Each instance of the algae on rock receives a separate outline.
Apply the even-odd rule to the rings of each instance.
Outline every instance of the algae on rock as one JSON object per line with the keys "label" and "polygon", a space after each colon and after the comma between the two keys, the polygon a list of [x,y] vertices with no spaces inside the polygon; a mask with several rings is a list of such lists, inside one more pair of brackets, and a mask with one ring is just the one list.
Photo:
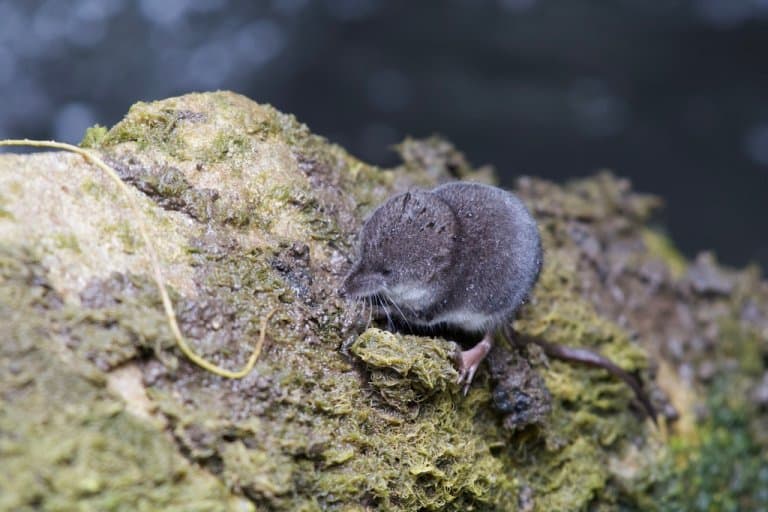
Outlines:
{"label": "algae on rock", "polygon": [[[252,373],[242,380],[225,380],[193,366],[175,349],[148,272],[146,256],[128,208],[105,177],[73,155],[0,156],[0,318],[5,326],[0,344],[0,509],[71,509],[82,503],[104,510],[134,509],[223,510],[544,510],[673,509],[692,502],[707,506],[766,506],[768,497],[750,487],[766,480],[766,404],[734,397],[757,396],[768,362],[768,286],[751,270],[739,273],[719,269],[713,261],[685,262],[665,239],[646,225],[658,200],[633,193],[626,182],[605,174],[561,186],[534,179],[520,180],[517,190],[539,221],[546,252],[541,280],[514,325],[519,335],[598,349],[629,371],[639,372],[671,423],[669,443],[635,413],[631,391],[602,371],[551,361],[533,347],[517,352],[547,389],[552,409],[525,428],[511,428],[496,387],[503,370],[481,370],[468,396],[458,393],[451,356],[456,346],[445,338],[383,331],[368,325],[358,306],[339,300],[335,291],[347,267],[357,230],[366,213],[394,192],[456,179],[493,180],[489,169],[474,170],[446,141],[406,141],[398,147],[405,163],[394,169],[375,169],[314,134],[290,116],[232,93],[218,91],[138,104],[113,129],[91,128],[82,144],[99,151],[133,188],[171,290],[181,328],[197,352],[227,368],[241,367],[250,353],[263,314],[278,307],[268,331],[269,341]],[[703,459],[731,440],[739,441],[721,464],[738,469],[745,479],[737,483],[701,470]]]}

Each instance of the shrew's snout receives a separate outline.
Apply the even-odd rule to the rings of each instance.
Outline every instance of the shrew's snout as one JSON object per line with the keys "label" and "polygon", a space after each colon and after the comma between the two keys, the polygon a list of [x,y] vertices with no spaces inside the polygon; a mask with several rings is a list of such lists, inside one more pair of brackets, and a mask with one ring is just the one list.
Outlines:
{"label": "shrew's snout", "polygon": [[382,291],[384,286],[382,275],[361,272],[359,269],[353,269],[345,278],[338,290],[338,294],[342,297],[349,298],[360,298],[374,295]]}

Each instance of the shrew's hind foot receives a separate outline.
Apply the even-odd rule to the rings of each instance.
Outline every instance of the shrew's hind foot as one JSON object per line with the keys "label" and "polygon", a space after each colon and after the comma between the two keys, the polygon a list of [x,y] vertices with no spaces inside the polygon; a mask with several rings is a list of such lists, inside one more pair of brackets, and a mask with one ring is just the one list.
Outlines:
{"label": "shrew's hind foot", "polygon": [[456,361],[459,375],[457,383],[462,385],[462,393],[466,395],[470,387],[476,372],[479,366],[485,358],[492,347],[493,343],[493,334],[489,332],[485,334],[482,340],[469,350],[464,350],[457,355]]}

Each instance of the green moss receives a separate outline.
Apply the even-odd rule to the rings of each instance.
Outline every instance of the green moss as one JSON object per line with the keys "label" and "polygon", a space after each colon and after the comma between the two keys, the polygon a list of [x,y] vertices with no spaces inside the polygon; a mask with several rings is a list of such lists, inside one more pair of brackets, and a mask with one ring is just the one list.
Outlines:
{"label": "green moss", "polygon": [[[581,346],[597,350],[621,367],[630,372],[647,367],[647,354],[639,345],[632,343],[626,331],[597,313],[592,305],[579,296],[577,292],[579,284],[574,273],[568,271],[571,264],[566,253],[552,249],[549,254],[531,302],[515,324],[516,329],[523,334],[568,346]],[[609,411],[618,412],[626,409],[632,396],[630,390],[622,383],[608,376],[604,370],[587,368],[555,361],[550,371],[545,371],[544,376],[549,388],[562,407],[570,409],[578,402],[582,415],[579,419],[585,423],[576,428],[588,427],[598,430],[602,438],[609,440],[614,439],[626,428],[633,428],[625,423],[627,417],[620,415],[602,416]]]}
{"label": "green moss", "polygon": [[210,148],[209,152],[205,157],[206,161],[215,162],[238,157],[242,157],[245,153],[252,150],[252,146],[247,138],[243,136],[235,135],[223,131],[216,134],[210,143]]}
{"label": "green moss", "polygon": [[608,474],[607,469],[602,465],[594,447],[587,439],[578,439],[562,450],[544,455],[540,460],[529,460],[530,470],[523,469],[524,478],[527,484],[536,489],[536,495],[541,497],[536,504],[538,510],[576,510],[591,502],[598,492],[604,488]]}
{"label": "green moss", "polygon": [[[627,397],[623,385],[603,376],[595,375],[587,380],[579,373],[580,369],[558,364],[545,374],[553,394],[559,401],[559,407],[545,433],[557,449],[532,448],[529,437],[509,440],[496,420],[486,418],[483,412],[468,426],[463,415],[467,411],[487,411],[490,397],[482,385],[476,386],[465,400],[456,400],[456,375],[452,362],[455,344],[418,337],[394,335],[377,329],[369,329],[351,345],[350,352],[365,362],[368,369],[368,383],[376,392],[375,397],[411,421],[399,421],[398,429],[387,442],[399,447],[401,462],[413,457],[413,474],[442,480],[447,466],[435,468],[433,458],[421,459],[423,453],[430,453],[438,447],[422,445],[436,436],[441,439],[440,429],[447,428],[464,439],[464,444],[444,447],[453,454],[452,470],[462,474],[465,462],[475,467],[473,477],[488,487],[470,487],[470,500],[457,503],[426,502],[431,507],[447,507],[452,510],[471,504],[507,510],[510,503],[514,503],[520,484],[529,488],[536,497],[536,510],[573,510],[585,506],[604,490],[608,476],[604,451],[626,432],[637,429],[637,424],[616,413],[626,406]],[[428,418],[434,425],[434,430],[419,436],[419,450],[412,454],[402,447],[410,445],[411,428],[426,428],[422,422]],[[577,415],[570,413],[576,400],[583,402]],[[507,449],[495,453],[489,447],[497,444]],[[478,422],[491,421],[482,428],[478,431]],[[422,497],[411,506],[423,506]],[[479,501],[480,496],[488,496],[488,501]],[[453,492],[464,493],[459,485]],[[402,482],[410,488],[415,484]],[[586,412],[592,407],[596,413]],[[590,430],[594,435],[584,436]]]}
{"label": "green moss", "polygon": [[763,345],[764,335],[753,328],[747,328],[733,315],[725,318],[720,324],[721,343],[717,346],[718,358],[729,359],[738,362],[739,371],[731,377],[731,382],[735,382],[737,378],[747,379],[760,377],[766,369],[763,356]]}
{"label": "green moss", "polygon": [[685,258],[673,244],[669,238],[657,230],[649,229],[644,229],[642,233],[645,245],[649,253],[659,258],[666,264],[674,278],[679,278],[683,276],[687,267],[687,263]]}
{"label": "green moss", "polygon": [[293,462],[284,455],[271,453],[258,449],[248,448],[240,441],[224,444],[219,450],[225,469],[224,478],[231,487],[239,489],[255,499],[263,498],[273,503],[279,503],[281,499],[288,503],[293,489]]}
{"label": "green moss", "polygon": [[171,198],[175,198],[179,197],[190,188],[190,187],[183,173],[176,169],[170,168],[158,177],[150,176],[146,177],[150,182],[150,186],[162,197]]}
{"label": "green moss", "polygon": [[17,196],[22,195],[24,188],[21,182],[17,180],[12,180],[8,185],[6,191],[11,194]]}
{"label": "green moss", "polygon": [[717,316],[719,329],[718,341],[712,354],[699,354],[695,364],[707,363],[707,358],[722,365],[715,374],[699,407],[699,414],[704,416],[694,435],[678,435],[670,439],[672,470],[665,484],[656,486],[656,494],[661,510],[680,511],[732,511],[768,509],[768,441],[765,435],[768,411],[753,399],[751,389],[768,370],[768,359],[764,350],[765,335],[755,325],[739,317],[744,305],[766,299],[755,292],[754,285],[760,281],[754,269],[748,269],[738,281],[729,305],[722,304]]}
{"label": "green moss", "polygon": [[[545,432],[546,445],[539,445],[526,435],[510,440],[494,419],[487,417],[489,396],[482,385],[475,387],[466,399],[455,402],[455,371],[451,363],[454,344],[417,337],[399,336],[370,328],[350,347],[350,351],[367,364],[369,385],[376,391],[375,397],[410,421],[399,420],[389,442],[399,447],[398,459],[401,463],[413,457],[413,473],[442,481],[447,466],[435,468],[433,457],[422,461],[420,453],[432,453],[437,447],[423,445],[436,436],[441,439],[440,429],[458,430],[465,443],[453,446],[447,441],[441,441],[454,456],[452,470],[462,474],[465,462],[475,459],[473,477],[489,486],[471,500],[454,503],[427,503],[431,506],[457,510],[464,506],[487,507],[509,510],[510,504],[516,502],[520,486],[527,487],[535,498],[536,510],[575,510],[584,507],[604,491],[609,475],[606,462],[606,447],[612,446],[625,432],[638,429],[637,422],[617,413],[617,404],[627,399],[622,385],[604,377],[594,376],[582,387],[572,388],[585,379],[578,369],[559,364],[548,373],[550,388],[560,404]],[[403,446],[411,446],[411,428],[426,428],[423,422],[428,417],[433,427],[418,438],[421,449],[411,455]],[[475,411],[474,425],[466,425],[465,411]],[[571,413],[576,397],[584,403],[577,414]],[[423,506],[424,502],[416,500],[411,507]],[[596,413],[585,412],[590,406],[597,409]],[[482,495],[489,497],[487,502],[477,500]],[[412,487],[414,483],[402,482],[404,486]],[[505,447],[500,452],[491,446]]]}
{"label": "green moss", "polygon": [[[250,138],[257,134],[274,131],[273,126],[274,110],[269,107],[253,108],[254,104],[239,96],[228,93],[189,94],[185,97],[150,103],[139,102],[133,105],[124,119],[108,132],[101,143],[107,148],[125,142],[135,142],[140,150],[150,149],[157,150],[181,161],[195,160],[207,163],[215,163],[225,159],[236,166],[244,156],[253,150]],[[215,116],[219,122],[215,124],[209,122],[209,116]]]}
{"label": "green moss", "polygon": [[[312,258],[338,245],[349,245],[352,215],[359,218],[391,192],[398,180],[432,181],[411,167],[384,172],[358,161],[313,134],[295,119],[223,94],[193,96],[187,106],[178,100],[138,105],[104,139],[106,149],[128,141],[140,151],[152,151],[161,163],[148,165],[140,179],[159,201],[182,198],[192,190],[173,168],[189,160],[203,159],[195,172],[206,172],[207,166],[226,163],[225,179],[241,180],[253,144],[269,141],[291,147],[275,156],[294,155],[302,174],[280,167],[262,169],[232,197],[217,200],[211,219],[216,224],[267,238],[257,247],[234,244],[223,235],[205,243],[190,241],[188,254],[205,298],[198,302],[186,297],[178,315],[196,351],[227,367],[241,366],[256,336],[261,315],[279,303],[279,311],[269,328],[270,341],[247,384],[220,380],[179,359],[173,372],[153,377],[147,395],[168,420],[182,451],[233,489],[266,510],[342,510],[352,506],[397,510],[508,510],[524,489],[532,490],[538,510],[555,509],[568,502],[577,509],[604,495],[608,475],[604,463],[612,448],[628,433],[640,430],[626,410],[630,393],[601,371],[578,369],[556,363],[542,370],[559,406],[544,428],[511,437],[492,408],[487,376],[480,375],[467,398],[458,393],[453,357],[456,345],[439,339],[396,335],[372,328],[358,337],[349,350],[366,371],[359,373],[337,354],[346,313],[332,295],[336,282],[323,268],[327,261],[279,263],[283,249],[296,242],[309,243]],[[78,357],[106,369],[151,352],[167,357],[171,341],[148,281],[125,275],[118,284],[102,283],[105,304],[84,309],[67,309],[63,321],[70,326],[70,344]],[[577,282],[565,256],[551,259],[534,302],[517,327],[523,332],[545,334],[551,341],[600,347],[630,369],[644,367],[645,355],[633,348],[625,332],[603,319],[576,293]],[[286,212],[307,238],[284,240],[269,233]],[[219,125],[205,137],[189,134],[212,118],[240,122],[227,136]],[[356,199],[345,216],[338,214],[338,197],[345,193]],[[204,110],[214,103],[223,110]],[[113,234],[125,237],[117,224]],[[135,250],[129,238],[125,251]]]}
{"label": "green moss", "polygon": [[54,243],[56,248],[60,249],[69,250],[78,253],[82,252],[76,236],[72,234],[55,234],[54,237]]}
{"label": "green moss", "polygon": [[79,145],[84,148],[97,148],[100,146],[108,131],[106,127],[97,124],[87,129]]}
{"label": "green moss", "polygon": [[138,102],[132,105],[126,118],[111,129],[102,139],[101,144],[107,146],[125,142],[134,142],[138,144],[139,149],[144,149],[150,146],[162,148],[170,153],[176,152],[178,143],[173,132],[174,126],[178,118],[178,112],[169,108],[158,108],[152,103]]}
{"label": "green moss", "polygon": [[386,403],[402,412],[418,413],[418,404],[436,393],[444,393],[450,390],[455,393],[459,390],[456,384],[458,375],[451,362],[452,355],[457,349],[455,344],[413,336],[401,336],[377,329],[368,329],[350,346],[350,352],[367,364],[370,374],[370,383]]}
{"label": "green moss", "polygon": [[5,219],[9,220],[13,220],[14,218],[13,214],[9,211],[4,208],[4,204],[5,205],[7,200],[1,195],[0,196],[0,220],[4,220]]}
{"label": "green moss", "polygon": [[134,254],[143,247],[144,243],[139,234],[133,231],[129,223],[125,222],[118,222],[120,223],[106,225],[102,227],[103,232],[108,235],[113,235],[122,243],[122,247],[125,252],[130,254]]}
{"label": "green moss", "polygon": [[[454,400],[448,394],[438,394],[434,399],[422,403],[421,413],[411,420],[405,420],[395,411],[367,417],[359,432],[342,438],[350,444],[355,453],[345,464],[329,468],[320,475],[316,485],[322,495],[336,495],[341,503],[351,499],[385,509],[422,510],[463,510],[503,508],[504,500],[514,499],[517,487],[502,469],[502,462],[493,455],[486,440],[473,432],[475,425],[471,407],[479,405],[477,394],[457,409]],[[377,431],[378,435],[370,436],[370,431]],[[485,392],[482,400],[487,400],[488,396]]]}
{"label": "green moss", "polygon": [[[362,163],[289,116],[231,93],[219,92],[137,104],[116,127],[92,137],[132,182],[161,207],[150,210],[150,222],[167,230],[185,228],[184,262],[164,266],[164,273],[184,264],[192,282],[183,295],[172,294],[181,329],[197,352],[227,369],[240,367],[251,353],[263,315],[277,306],[261,356],[249,376],[237,382],[215,377],[178,356],[150,276],[121,273],[90,281],[66,306],[45,284],[45,268],[15,253],[0,261],[0,316],[13,340],[0,348],[0,420],[0,457],[10,457],[14,478],[0,487],[0,508],[50,502],[62,488],[66,510],[76,498],[99,509],[115,509],[109,489],[126,502],[146,494],[144,509],[182,509],[219,510],[233,503],[261,510],[651,510],[660,503],[678,507],[704,492],[710,506],[763,506],[761,494],[746,490],[764,482],[764,446],[753,434],[763,419],[745,399],[755,376],[762,373],[761,330],[735,320],[755,290],[745,287],[734,300],[715,307],[674,299],[673,306],[689,307],[693,318],[726,315],[734,321],[722,322],[717,357],[741,366],[720,394],[731,398],[716,409],[733,417],[704,424],[697,443],[673,436],[673,452],[631,413],[632,391],[604,371],[551,360],[532,347],[525,354],[552,394],[552,412],[544,422],[513,432],[505,429],[502,415],[494,409],[489,373],[481,369],[467,397],[458,393],[453,357],[457,345],[439,338],[394,334],[372,327],[356,337],[355,311],[335,295],[361,218],[391,193],[414,185],[429,186],[454,176],[486,180],[486,172],[473,169],[451,145],[436,139],[403,143],[404,165],[387,171]],[[649,328],[638,337],[624,307],[648,295],[647,275],[637,270],[648,261],[661,262],[677,276],[686,266],[669,242],[643,226],[658,200],[630,192],[628,183],[606,173],[562,187],[538,180],[522,180],[520,192],[540,220],[546,260],[540,281],[514,326],[521,335],[599,350],[622,367],[651,381],[648,352],[668,339]],[[127,363],[140,368],[149,403],[167,423],[165,434],[129,415],[103,387],[112,369]],[[128,253],[144,251],[139,240],[118,223],[103,228]],[[727,454],[725,466],[746,477],[741,487],[707,467],[720,451]],[[620,244],[619,254],[602,269],[596,260],[606,241]],[[602,300],[604,295],[626,293],[626,302]],[[100,196],[87,180],[82,191]],[[113,470],[117,452],[126,462]],[[732,490],[708,493],[712,485]]]}
{"label": "green moss", "polygon": [[3,325],[3,339],[0,345],[0,457],[3,461],[0,482],[0,509],[7,510],[182,510],[208,511],[249,510],[247,502],[233,496],[214,478],[191,465],[178,453],[174,444],[164,433],[126,412],[123,404],[105,391],[105,375],[70,354],[63,346],[61,337],[52,326],[59,325],[60,301],[45,280],[44,270],[29,253],[2,247],[0,251],[0,321]]}
{"label": "green moss", "polygon": [[82,184],[81,189],[83,193],[95,197],[99,197],[103,192],[103,188],[97,184],[92,180],[87,180]]}
{"label": "green moss", "polygon": [[754,414],[746,404],[734,404],[731,384],[725,376],[717,381],[714,386],[715,392],[710,397],[708,405],[712,414],[700,429],[698,442],[685,438],[672,439],[673,452],[677,467],[676,476],[660,488],[659,497],[660,509],[672,511],[725,511],[764,510],[768,508],[768,449],[755,442],[751,424]]}
{"label": "green moss", "polygon": [[[160,307],[160,302],[154,282],[147,277],[114,273],[104,281],[92,281],[84,291],[83,298],[90,307],[86,308],[67,306],[57,312],[56,319],[68,325],[68,345],[80,358],[91,362],[103,370],[111,369],[142,354],[157,351],[160,358],[166,360],[162,352],[173,346],[170,329]],[[176,297],[171,290],[171,297]]]}

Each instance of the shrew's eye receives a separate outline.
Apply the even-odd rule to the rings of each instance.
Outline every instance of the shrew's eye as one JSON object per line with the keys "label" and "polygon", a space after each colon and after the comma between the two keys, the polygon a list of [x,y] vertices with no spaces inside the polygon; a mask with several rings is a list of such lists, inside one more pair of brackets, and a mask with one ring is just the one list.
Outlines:
{"label": "shrew's eye", "polygon": [[391,275],[392,272],[391,269],[385,269],[382,271],[382,275],[384,276],[388,276]]}

